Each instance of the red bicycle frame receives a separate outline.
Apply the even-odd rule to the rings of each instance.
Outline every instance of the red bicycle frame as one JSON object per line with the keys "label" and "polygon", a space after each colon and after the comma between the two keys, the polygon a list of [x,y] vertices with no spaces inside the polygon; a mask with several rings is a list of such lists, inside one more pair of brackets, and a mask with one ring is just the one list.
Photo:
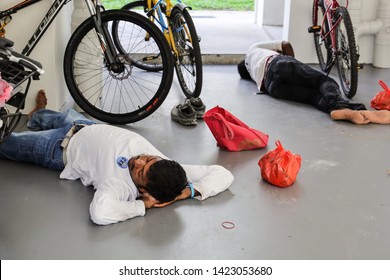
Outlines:
{"label": "red bicycle frame", "polygon": [[[329,36],[331,40],[332,52],[337,53],[337,49],[338,47],[336,37],[336,33],[335,31],[339,23],[342,19],[341,17],[335,22],[334,23],[335,13],[337,9],[340,5],[337,0],[323,0],[325,12],[322,21],[321,26],[323,26],[327,21],[328,27],[327,29],[321,28],[321,31],[320,36],[324,42],[325,38]],[[346,7],[347,9],[349,0],[346,0],[345,8]],[[323,30],[330,30],[325,34],[324,34]],[[317,3],[320,0],[316,0]]]}

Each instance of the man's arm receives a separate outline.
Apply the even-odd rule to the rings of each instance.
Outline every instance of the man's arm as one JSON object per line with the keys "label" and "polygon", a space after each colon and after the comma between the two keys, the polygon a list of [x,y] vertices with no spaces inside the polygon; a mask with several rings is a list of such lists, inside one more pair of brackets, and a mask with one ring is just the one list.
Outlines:
{"label": "man's arm", "polygon": [[92,221],[97,224],[101,225],[105,225],[115,223],[129,219],[138,216],[144,216],[146,207],[144,202],[141,200],[137,200],[136,197],[120,191],[109,191],[115,189],[114,184],[110,187],[100,188],[96,190],[92,201],[90,205],[90,213]]}
{"label": "man's arm", "polygon": [[230,186],[234,179],[234,178],[231,172],[225,168],[219,165],[204,166],[198,165],[182,165],[186,172],[187,176],[189,182],[193,183],[194,189],[197,191],[198,195],[195,195],[195,198],[201,200],[207,199],[208,197],[216,195],[221,192],[225,190]]}
{"label": "man's arm", "polygon": [[[186,172],[189,182],[191,182],[194,188],[194,198],[199,200],[203,200],[211,196],[213,196],[225,190],[230,186],[234,179],[234,178],[230,171],[221,166],[216,165],[210,166],[188,165],[182,165]],[[164,203],[155,203],[153,207],[164,207],[178,201],[186,199],[192,197],[192,191],[190,187],[186,187],[179,196],[178,196],[172,201]]]}
{"label": "man's arm", "polygon": [[264,42],[261,42],[253,44],[249,49],[255,48],[259,48],[271,50],[281,53],[282,51],[282,41],[268,41]]}

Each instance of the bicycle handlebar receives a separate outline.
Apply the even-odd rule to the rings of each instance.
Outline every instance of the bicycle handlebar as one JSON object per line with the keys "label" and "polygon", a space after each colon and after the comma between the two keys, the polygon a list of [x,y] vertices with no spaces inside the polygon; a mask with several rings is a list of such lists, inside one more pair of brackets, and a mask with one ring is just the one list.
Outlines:
{"label": "bicycle handlebar", "polygon": [[21,54],[17,52],[12,50],[13,43],[14,42],[5,38],[0,38],[0,57],[11,61],[20,64],[20,65],[38,73],[41,75],[45,73],[42,67],[41,63]]}

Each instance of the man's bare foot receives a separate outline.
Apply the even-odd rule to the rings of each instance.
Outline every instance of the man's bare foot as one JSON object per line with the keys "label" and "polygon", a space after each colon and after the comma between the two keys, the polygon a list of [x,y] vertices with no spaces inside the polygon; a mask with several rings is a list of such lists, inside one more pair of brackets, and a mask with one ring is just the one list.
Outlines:
{"label": "man's bare foot", "polygon": [[371,121],[370,120],[369,118],[365,116],[363,112],[368,112],[366,111],[359,111],[348,109],[339,109],[331,112],[330,115],[333,120],[340,120],[349,121],[355,124],[367,124]]}
{"label": "man's bare foot", "polygon": [[378,124],[390,124],[390,111],[386,110],[381,110],[377,111],[362,111],[362,113],[370,122]]}
{"label": "man's bare foot", "polygon": [[34,109],[28,114],[28,118],[31,118],[32,114],[39,110],[44,109],[46,108],[47,102],[47,98],[44,90],[42,89],[38,91],[36,99],[36,105]]}

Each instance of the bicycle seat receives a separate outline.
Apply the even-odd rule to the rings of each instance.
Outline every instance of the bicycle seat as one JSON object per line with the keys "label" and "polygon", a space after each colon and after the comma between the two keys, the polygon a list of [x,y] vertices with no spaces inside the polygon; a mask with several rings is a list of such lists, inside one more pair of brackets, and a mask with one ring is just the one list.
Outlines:
{"label": "bicycle seat", "polygon": [[1,38],[0,36],[0,47],[3,48],[8,48],[13,47],[14,43],[14,42],[8,39],[4,38]]}

